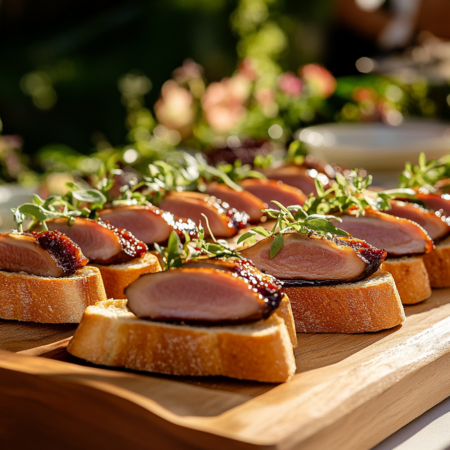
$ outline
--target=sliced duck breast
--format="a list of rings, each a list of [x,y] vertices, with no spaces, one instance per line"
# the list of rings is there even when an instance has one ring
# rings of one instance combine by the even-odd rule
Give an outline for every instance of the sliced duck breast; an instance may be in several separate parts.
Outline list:
[[[416,199],[421,201],[429,208],[435,211],[442,211],[442,214],[450,217],[450,195],[446,194],[438,195],[440,194],[421,193],[417,193],[415,196]]]
[[[269,179],[274,180],[281,181],[287,185],[298,188],[306,195],[312,194],[317,195],[315,184],[315,178],[318,174],[317,169],[309,169],[305,166],[287,165],[282,166],[265,170],[263,172]],[[321,174],[320,178],[324,185],[328,187],[329,179],[325,174]],[[311,176],[313,173],[315,176]]]
[[[0,234],[0,270],[12,272],[25,272],[32,275],[47,277],[59,277],[71,275],[77,270],[87,264],[88,260],[84,257],[79,246],[77,245],[66,236],[57,231],[45,231],[40,233],[34,232]]]
[[[188,268],[174,269],[153,274],[143,275],[126,289],[129,309],[137,316],[144,319],[164,321],[181,321],[191,323],[219,324],[224,323],[239,323],[255,321],[266,318],[277,308],[282,298],[281,285],[271,278],[272,283],[267,283],[267,278],[248,263],[239,266],[234,273],[210,268]]]
[[[387,214],[410,220],[421,226],[428,234],[433,241],[439,240],[450,233],[450,227],[448,219],[439,213],[433,212],[424,208],[419,205],[414,203],[393,200],[390,201],[391,209],[383,211]]]
[[[249,216],[249,223],[259,223],[263,215],[262,211],[266,206],[263,201],[251,193],[245,190],[237,191],[224,184],[215,182],[207,184],[206,193],[219,199],[229,204],[231,208],[233,208],[237,210],[246,212]]]
[[[245,189],[260,199],[267,204],[269,208],[276,209],[280,209],[271,201],[276,200],[283,205],[303,205],[305,202],[307,197],[301,190],[283,183],[283,182],[274,180],[252,179],[246,179],[239,184]]]
[[[385,249],[389,256],[401,256],[428,253],[433,249],[433,242],[429,236],[423,228],[410,220],[397,217],[381,212],[367,209],[364,216],[358,216],[347,214],[341,215],[342,223],[335,224],[340,228],[346,231],[351,235],[359,239],[363,239],[375,247]]]
[[[63,233],[79,245],[84,255],[92,262],[106,265],[123,263],[142,256],[146,253],[147,247],[143,242],[137,239],[130,233],[126,230],[118,228],[106,223],[83,218],[76,218],[73,223],[69,223],[68,219],[63,218],[59,219],[53,219],[46,221],[47,227],[51,230],[57,230]]]
[[[232,237],[236,235],[240,229],[244,228],[248,220],[248,215],[229,207],[227,203],[221,201],[214,197],[205,194],[185,191],[181,192],[172,191],[167,194],[160,203],[161,208],[179,217],[187,217],[197,224],[201,221],[207,235],[208,233],[203,213],[208,219],[211,230],[216,237]]]
[[[358,239],[337,237],[329,238],[314,234],[286,233],[284,237],[284,245],[274,258],[270,259],[270,250],[274,237],[265,238],[254,245],[240,252],[242,256],[251,260],[256,267],[262,272],[272,275],[281,280],[287,285],[324,284],[340,283],[360,280],[366,278],[377,271],[386,256],[386,251],[378,249]]]
[[[180,237],[184,237],[183,231],[192,237],[195,237],[197,233],[195,223],[188,219],[181,219],[176,217],[171,213],[154,206],[140,205],[138,206],[120,206],[106,209],[99,212],[99,216],[103,221],[107,221],[116,227],[126,229],[138,239],[148,244],[163,243],[167,241],[172,230],[179,232]]]

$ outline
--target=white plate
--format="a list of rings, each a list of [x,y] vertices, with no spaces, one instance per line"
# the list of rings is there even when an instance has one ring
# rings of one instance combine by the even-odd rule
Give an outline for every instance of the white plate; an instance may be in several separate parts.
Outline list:
[[[438,158],[448,153],[450,149],[450,124],[431,122],[425,121],[410,121],[396,127],[376,123],[338,124],[327,124],[310,127],[299,131],[297,135],[307,146],[312,155],[325,162],[334,163],[351,168],[364,168],[370,171],[383,171],[400,170],[404,168],[405,162],[417,163],[418,157],[421,152],[425,153],[428,159]]]

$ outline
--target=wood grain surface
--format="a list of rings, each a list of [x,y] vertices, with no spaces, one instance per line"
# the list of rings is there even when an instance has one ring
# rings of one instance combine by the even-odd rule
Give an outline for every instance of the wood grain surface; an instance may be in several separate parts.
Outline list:
[[[111,448],[230,449],[369,449],[446,397],[450,394],[450,289],[434,291],[432,298],[426,302],[405,308],[408,317],[404,325],[383,332],[363,335],[299,334],[299,345],[296,351],[297,374],[289,383],[274,385],[215,378],[173,377],[99,368],[76,359],[64,351],[70,330],[51,327],[34,332],[17,323],[0,323],[0,347],[22,352],[18,354],[0,351],[0,445],[7,444],[7,448],[20,448],[45,443],[45,448]],[[12,344],[15,324],[18,328],[19,344]],[[8,330],[9,339],[3,337],[3,329]]]

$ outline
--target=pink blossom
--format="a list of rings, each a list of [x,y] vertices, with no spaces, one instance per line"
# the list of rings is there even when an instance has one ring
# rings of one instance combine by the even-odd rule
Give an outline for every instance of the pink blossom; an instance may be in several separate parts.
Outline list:
[[[302,81],[296,75],[291,72],[286,72],[279,76],[277,84],[280,91],[290,96],[298,96],[302,92],[303,86]]]
[[[156,116],[160,123],[170,129],[178,131],[182,137],[188,136],[191,132],[194,119],[193,98],[191,93],[186,89],[179,86],[174,80],[169,80],[162,85],[161,93],[161,97],[156,103],[154,107]]]
[[[268,88],[262,88],[255,92],[255,97],[257,101],[260,105],[267,105],[273,103],[275,100],[275,93],[272,89]]]
[[[238,74],[231,78],[225,78],[219,82],[211,83],[207,88],[202,99],[202,104],[206,119],[209,125],[219,133],[225,133],[229,131],[239,123],[245,117],[246,109],[244,105],[250,94],[251,86],[249,80]]]
[[[308,64],[299,69],[299,74],[306,82],[315,92],[315,93],[321,97],[326,98],[333,94],[336,88],[336,81],[332,74],[328,70],[321,66],[316,64]]]
[[[253,62],[250,58],[247,57],[240,62],[238,69],[238,74],[239,74],[247,78],[248,80],[253,81],[257,80],[258,76],[255,66]]]
[[[202,78],[203,70],[202,66],[196,63],[191,59],[186,59],[181,67],[178,68],[173,71],[173,77],[178,83],[182,84],[188,82],[193,79]]]

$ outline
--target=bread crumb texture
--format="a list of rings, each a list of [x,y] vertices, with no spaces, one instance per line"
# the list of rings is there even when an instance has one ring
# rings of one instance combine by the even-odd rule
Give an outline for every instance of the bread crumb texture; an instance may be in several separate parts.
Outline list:
[[[126,300],[108,300],[88,307],[67,350],[73,355],[100,365],[116,366],[139,370],[175,375],[208,376],[217,375],[268,382],[283,382],[291,378],[295,371],[295,362],[290,337],[283,319],[275,315],[266,320],[251,324],[228,326],[198,326],[169,324],[138,319],[126,308]]]
[[[106,295],[99,270],[94,267],[84,267],[71,276],[58,278],[42,277],[28,274],[23,272],[15,273],[0,271],[0,319],[13,320],[43,323],[79,323],[86,307],[94,304],[99,301],[106,300]]]

